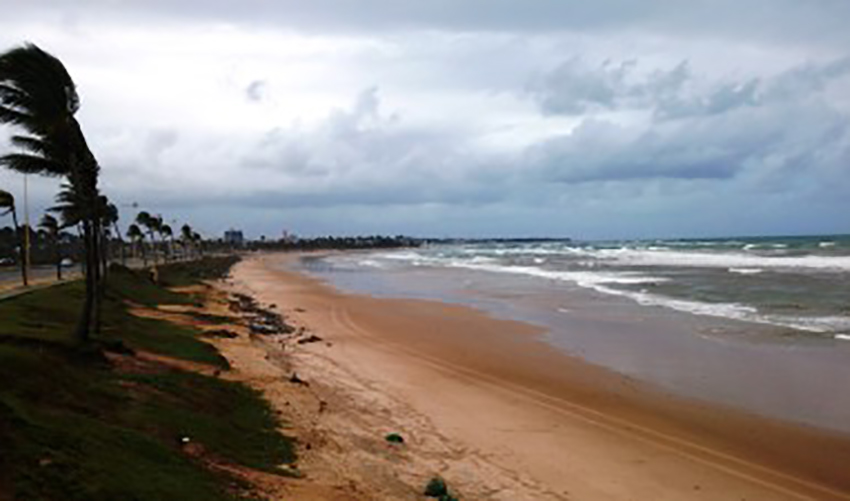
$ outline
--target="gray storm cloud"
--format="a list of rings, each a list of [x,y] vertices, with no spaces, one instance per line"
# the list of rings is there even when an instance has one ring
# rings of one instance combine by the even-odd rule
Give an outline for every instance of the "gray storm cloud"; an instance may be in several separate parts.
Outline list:
[[[134,2],[37,0],[15,5],[15,19],[0,20],[0,41],[7,47],[29,38],[64,58],[78,82],[83,99],[81,119],[104,171],[104,186],[118,200],[197,219],[209,232],[239,224],[253,234],[268,233],[282,221],[299,232],[400,232],[420,234],[566,234],[572,230],[586,236],[683,235],[693,231],[724,233],[847,231],[840,215],[850,208],[846,190],[850,189],[850,109],[849,2],[827,0],[681,1],[525,2],[490,0],[398,2],[394,0],[205,2],[191,0]],[[38,179],[32,189],[38,207],[47,207],[55,185]],[[19,186],[19,178],[0,172],[0,185]],[[640,230],[625,214],[639,215]],[[712,204],[720,192],[725,204]]]

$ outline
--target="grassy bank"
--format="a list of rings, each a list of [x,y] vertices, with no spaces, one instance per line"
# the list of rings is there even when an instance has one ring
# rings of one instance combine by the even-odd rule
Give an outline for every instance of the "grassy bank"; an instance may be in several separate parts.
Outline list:
[[[103,331],[92,348],[82,350],[73,343],[72,332],[83,297],[83,284],[75,282],[36,291],[0,303],[0,499],[112,500],[117,499],[240,499],[248,497],[239,481],[210,464],[276,471],[279,465],[294,460],[291,442],[277,432],[278,421],[265,401],[253,389],[209,375],[189,372],[139,356],[148,353],[196,363],[214,370],[227,370],[227,362],[195,329],[131,314],[129,305],[196,304],[200,298],[171,291],[150,281],[146,273],[117,268],[112,271],[103,311]],[[228,258],[216,258],[194,263],[183,263],[160,267],[160,282],[170,285],[188,285],[224,274],[233,262]]]

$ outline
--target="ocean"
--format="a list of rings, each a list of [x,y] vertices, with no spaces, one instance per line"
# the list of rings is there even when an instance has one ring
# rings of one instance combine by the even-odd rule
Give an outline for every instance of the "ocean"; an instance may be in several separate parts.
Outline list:
[[[428,299],[462,303],[488,311],[495,316],[531,322],[546,329],[545,341],[568,353],[671,392],[796,421],[850,432],[850,346],[850,236],[786,237],[608,241],[485,242],[382,251],[334,254],[302,261],[305,270],[347,290],[380,296]]]
[[[496,273],[524,275],[590,289],[605,294],[624,296],[639,304],[659,306],[699,315],[706,315],[786,327],[807,334],[850,340],[850,236],[769,237],[704,240],[670,240],[587,242],[501,243],[427,247],[419,249],[371,254],[367,257],[335,257],[337,265],[371,267],[388,270],[400,267],[458,268]]]

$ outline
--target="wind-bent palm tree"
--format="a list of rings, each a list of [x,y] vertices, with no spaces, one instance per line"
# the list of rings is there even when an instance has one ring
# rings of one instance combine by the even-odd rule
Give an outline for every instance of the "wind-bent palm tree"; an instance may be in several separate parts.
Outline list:
[[[200,234],[196,232],[192,232],[192,240],[193,244],[197,250],[199,257],[203,257],[203,240]]]
[[[85,216],[84,211],[81,207],[80,197],[74,187],[68,183],[63,183],[59,192],[55,197],[57,204],[47,210],[59,214],[60,224],[61,228],[68,228],[77,227],[81,235],[85,242],[85,236],[82,227]],[[90,263],[88,258],[85,255],[82,261],[84,274],[88,274]]]
[[[181,226],[181,233],[180,238],[181,244],[184,250],[184,258],[188,259],[190,252],[190,248],[192,241],[193,231],[190,225],[188,223]]]
[[[125,245],[119,226],[118,228],[119,215],[119,211],[116,205],[112,203],[108,203],[106,207],[104,218],[104,223],[107,228],[111,226],[119,242],[121,261],[122,265],[126,265],[126,260]]]
[[[170,225],[166,224],[162,224],[160,230],[161,238],[167,238],[168,242],[166,256],[166,260],[167,260],[173,257],[174,249],[173,245],[174,241],[173,231]]]
[[[132,223],[128,228],[127,232],[127,236],[133,244],[135,248],[139,248],[141,251],[144,266],[147,267],[147,255],[144,248],[144,240],[145,236],[138,224]]]
[[[108,275],[108,269],[110,236],[111,222],[109,212],[109,199],[104,195],[99,195],[97,200],[96,213],[96,233],[101,250],[99,264],[100,268],[99,275],[101,282],[99,289],[102,298],[105,291]]]
[[[162,232],[163,220],[161,216],[153,216],[151,219],[151,229],[154,234],[158,235],[159,239],[158,251],[164,253],[165,255],[165,251],[163,243],[163,236]]]
[[[57,280],[62,280],[62,257],[59,243],[60,231],[60,226],[58,220],[50,214],[45,214],[40,221],[39,226],[44,232],[54,251],[54,259],[56,267]]]
[[[98,328],[98,317],[95,311],[100,307],[97,296],[99,243],[96,233],[96,208],[99,167],[87,144],[75,115],[79,108],[79,98],[73,81],[61,61],[31,43],[0,54],[0,122],[15,125],[24,131],[24,135],[14,135],[10,140],[21,152],[4,155],[0,160],[0,164],[19,172],[65,177],[71,190],[67,201],[75,206],[81,218],[86,259],[86,295],[77,329],[78,340],[88,342],[91,327]]]
[[[18,260],[21,268],[22,282],[24,286],[28,286],[28,279],[26,263],[23,255],[24,251],[24,245],[22,239],[22,235],[18,223],[14,196],[10,193],[4,190],[0,189],[0,216],[11,214],[16,237],[18,240],[19,256]]]
[[[150,238],[151,248],[153,255],[154,265],[157,265],[157,255],[155,247],[155,238],[154,234],[156,226],[156,219],[150,215],[147,211],[142,211],[137,214],[136,221],[137,225],[146,229]]]

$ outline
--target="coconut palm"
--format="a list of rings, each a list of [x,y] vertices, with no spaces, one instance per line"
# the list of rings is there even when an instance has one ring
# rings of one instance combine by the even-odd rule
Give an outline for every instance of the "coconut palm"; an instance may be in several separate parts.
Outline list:
[[[146,229],[150,238],[150,243],[155,266],[157,263],[157,255],[155,247],[156,242],[154,233],[157,226],[157,220],[146,211],[140,211],[136,218],[137,225]]]
[[[203,257],[203,240],[200,234],[196,232],[192,232],[192,242],[199,255],[199,257]]]
[[[85,212],[81,207],[80,196],[74,186],[68,183],[63,183],[59,192],[55,197],[56,205],[47,210],[59,214],[60,228],[77,228],[84,243],[86,238],[82,228],[85,217]],[[90,263],[88,258],[84,255],[83,264],[83,271],[88,275]]]
[[[10,193],[4,190],[0,189],[0,217],[11,213],[15,234],[18,238],[19,258],[18,260],[21,267],[22,281],[24,286],[28,286],[28,277],[26,264],[23,258],[24,246],[22,240],[22,233],[20,230],[18,223],[14,196]]]
[[[166,255],[166,260],[173,256],[174,250],[174,245],[173,247],[174,239],[173,231],[171,226],[166,223],[161,225],[160,232],[161,238],[168,238],[168,243]]]
[[[153,216],[151,219],[151,229],[154,234],[158,235],[159,239],[157,252],[161,252],[165,254],[163,246],[163,236],[162,232],[163,220],[161,216]]]
[[[189,224],[184,224],[181,228],[181,233],[180,237],[181,245],[184,250],[184,255],[188,260],[190,248],[193,238],[193,230]]]
[[[100,265],[100,278],[102,283],[99,290],[102,295],[105,290],[107,281],[109,254],[110,232],[112,222],[110,218],[109,207],[110,204],[108,198],[104,195],[99,195],[97,201],[97,211],[96,228],[98,241],[101,249],[99,265]]]
[[[99,308],[97,296],[99,243],[96,237],[96,208],[99,167],[87,144],[75,115],[79,108],[79,98],[73,81],[61,61],[31,43],[0,54],[0,122],[18,126],[25,133],[13,135],[10,142],[22,151],[0,157],[0,164],[20,172],[65,177],[70,190],[68,201],[74,205],[82,226],[86,261],[86,294],[77,330],[78,339],[83,342],[88,340],[92,323],[97,330],[97,317],[94,312]]]
[[[43,230],[48,240],[53,247],[57,276],[57,280],[62,280],[62,257],[59,243],[60,235],[60,226],[58,220],[50,214],[45,214],[42,218],[39,224],[39,228]]]
[[[141,251],[144,266],[147,267],[147,255],[144,248],[144,240],[145,236],[138,224],[133,223],[128,227],[127,236],[133,244],[135,248],[139,248]]]
[[[108,203],[105,210],[104,219],[105,227],[110,228],[113,230],[119,242],[121,261],[122,265],[126,265],[125,244],[122,235],[118,226],[119,216],[119,211],[116,205],[112,203]]]

